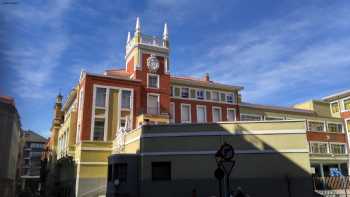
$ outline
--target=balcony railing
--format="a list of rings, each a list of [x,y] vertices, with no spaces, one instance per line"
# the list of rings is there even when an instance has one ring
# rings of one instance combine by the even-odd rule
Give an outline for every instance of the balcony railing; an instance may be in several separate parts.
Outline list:
[[[141,43],[146,45],[155,46],[162,47],[163,45],[163,40],[160,38],[155,36],[151,36],[142,34],[141,37]]]
[[[142,34],[141,33],[140,42],[140,43],[146,45],[151,46],[164,47],[163,44],[163,39],[161,37],[153,36]],[[135,44],[136,41],[134,36],[126,45],[126,52],[128,53],[132,48]]]

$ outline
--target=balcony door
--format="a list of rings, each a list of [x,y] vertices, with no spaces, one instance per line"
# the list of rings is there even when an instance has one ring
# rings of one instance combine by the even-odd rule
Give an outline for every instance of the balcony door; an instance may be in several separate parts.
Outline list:
[[[147,113],[150,114],[159,114],[159,95],[151,94],[148,95],[147,104]]]

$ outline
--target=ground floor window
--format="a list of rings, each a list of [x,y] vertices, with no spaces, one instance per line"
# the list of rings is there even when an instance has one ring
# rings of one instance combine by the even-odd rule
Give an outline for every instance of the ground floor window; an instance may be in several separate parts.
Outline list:
[[[154,181],[171,180],[171,162],[152,162],[152,180]]]
[[[93,140],[104,140],[104,133],[105,119],[103,118],[95,118],[94,127]]]

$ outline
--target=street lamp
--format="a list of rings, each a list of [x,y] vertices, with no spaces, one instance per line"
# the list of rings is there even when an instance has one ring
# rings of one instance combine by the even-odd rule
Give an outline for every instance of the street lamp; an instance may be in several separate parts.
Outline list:
[[[226,177],[226,181],[225,196],[229,197],[230,193],[230,185],[229,181],[230,175],[235,164],[236,163],[234,159],[235,153],[234,148],[229,144],[225,142],[225,143],[221,145],[217,152],[216,151],[215,157],[217,165],[217,169],[216,169],[214,174],[217,179],[218,179],[219,183],[219,196],[222,197],[222,186],[221,182],[224,177]]]

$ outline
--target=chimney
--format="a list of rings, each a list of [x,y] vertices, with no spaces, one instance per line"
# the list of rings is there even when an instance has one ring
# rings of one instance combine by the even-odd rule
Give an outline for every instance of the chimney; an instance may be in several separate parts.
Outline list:
[[[204,77],[204,81],[209,82],[210,82],[210,80],[209,73],[206,73]]]

